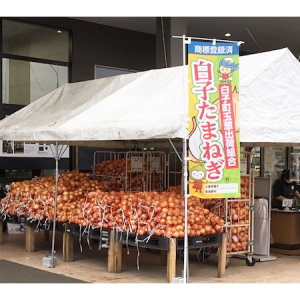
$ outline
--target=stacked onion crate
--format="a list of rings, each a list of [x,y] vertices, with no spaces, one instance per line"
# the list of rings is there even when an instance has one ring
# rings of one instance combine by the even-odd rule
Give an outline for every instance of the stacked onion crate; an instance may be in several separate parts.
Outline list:
[[[252,257],[253,253],[254,215],[254,197],[253,193],[254,172],[251,171],[251,175],[249,174],[241,176],[241,198],[227,199],[222,198],[218,199],[201,199],[203,207],[208,209],[215,214],[225,220],[225,228],[227,235],[227,265],[228,267],[230,257],[241,257],[246,259],[246,264],[250,266],[255,264],[254,258]]]
[[[112,152],[103,152],[97,151],[94,155],[93,177],[101,182],[105,183],[107,191],[128,191],[132,192],[151,191],[158,191],[160,192],[166,189],[166,155],[164,152],[154,151],[144,151]]]
[[[255,264],[255,259],[251,256],[253,255],[254,213],[254,173],[252,170],[250,174],[241,176],[241,199],[226,199],[225,204],[225,212],[226,210],[225,219],[226,229],[228,241],[227,248],[227,257],[245,257],[247,265],[252,266]]]
[[[116,158],[117,154],[113,152],[100,151],[96,151],[94,154],[94,162],[92,168],[93,175],[93,179],[97,180],[102,183],[103,183],[105,191],[109,191],[113,190],[116,191],[125,190],[125,171],[126,167],[125,166],[126,160],[122,157],[125,153],[118,153],[118,157]]]
[[[176,152],[178,153],[172,152],[171,151],[168,155],[168,162],[167,160],[168,172],[167,180],[168,182],[168,187],[173,186],[178,186],[182,184],[182,163],[181,159],[180,159],[182,156],[182,152]],[[181,188],[180,191],[181,193]]]

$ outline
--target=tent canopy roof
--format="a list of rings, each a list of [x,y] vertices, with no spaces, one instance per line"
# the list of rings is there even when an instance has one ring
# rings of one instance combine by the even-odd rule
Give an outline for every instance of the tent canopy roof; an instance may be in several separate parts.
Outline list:
[[[106,141],[135,141],[151,142],[172,139],[178,140],[184,138],[185,105],[187,98],[187,93],[184,82],[187,77],[187,68],[180,67],[153,70],[70,84],[66,84],[4,119],[0,123],[0,139],[5,140],[10,140],[30,142],[47,142],[52,143],[56,141],[62,144],[100,146],[108,145]],[[298,126],[298,103],[300,99],[300,64],[288,49],[283,49],[240,57],[240,80],[239,93],[240,109],[240,140],[242,144],[251,146],[282,145],[286,146],[300,144],[300,126]]]
[[[184,96],[183,81],[186,70],[180,67],[154,70],[70,84],[66,84],[6,118],[0,122],[0,137],[5,140],[36,141],[44,141],[74,144],[84,144],[97,145],[98,141],[125,140],[139,140],[175,138],[183,138],[184,112]]]

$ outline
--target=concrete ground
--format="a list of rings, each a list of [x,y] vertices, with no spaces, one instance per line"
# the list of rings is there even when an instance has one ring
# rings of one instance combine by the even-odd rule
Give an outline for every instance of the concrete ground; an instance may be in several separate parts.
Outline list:
[[[160,252],[155,250],[148,251],[142,248],[131,247],[123,249],[122,273],[114,274],[107,272],[107,260],[108,250],[104,249],[98,250],[98,243],[90,241],[91,250],[89,247],[86,239],[82,238],[81,244],[82,248],[82,253],[80,247],[79,240],[75,240],[74,253],[74,262],[62,262],[62,234],[57,232],[55,246],[57,261],[57,265],[54,269],[42,266],[42,260],[47,251],[51,254],[51,233],[49,241],[45,241],[44,232],[36,232],[36,251],[32,253],[25,252],[25,234],[19,234],[9,235],[4,232],[3,242],[0,246],[0,259],[3,259],[50,272],[67,276],[92,283],[167,283],[167,266],[161,265],[160,258]],[[223,278],[217,278],[217,265],[218,259],[215,253],[211,253],[208,259],[203,262],[199,262],[197,255],[197,251],[190,251],[189,278],[189,283],[300,283],[300,257],[274,254],[278,258],[274,261],[258,262],[253,266],[247,266],[245,259],[233,258],[229,258],[229,265]],[[177,261],[177,276],[180,277],[183,267],[183,263],[179,258]]]

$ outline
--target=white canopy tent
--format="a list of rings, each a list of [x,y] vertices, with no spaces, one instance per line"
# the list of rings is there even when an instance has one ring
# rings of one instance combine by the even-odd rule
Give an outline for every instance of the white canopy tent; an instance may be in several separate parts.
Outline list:
[[[300,107],[300,63],[288,49],[283,49],[240,57],[240,126],[241,130],[240,135],[240,140],[243,146],[281,146],[286,147],[300,145],[300,119],[299,115]]]
[[[13,114],[0,122],[0,139],[5,140],[11,140],[37,142],[57,142],[61,144],[95,146],[101,146],[108,145],[106,141],[124,141],[133,140],[154,141],[166,139],[184,139],[184,101],[185,97],[184,80],[187,70],[182,67],[174,67],[111,77],[109,78],[69,84],[63,86]],[[239,97],[240,107],[240,140],[243,146],[300,145],[300,128],[298,120],[298,103],[300,99],[300,64],[288,48],[240,57],[240,93]],[[112,146],[117,144],[108,144]]]
[[[0,138],[4,140],[37,141],[66,143],[70,144],[91,146],[104,145],[103,141],[122,140],[141,140],[175,138],[183,138],[184,110],[184,90],[183,86],[184,72],[183,67],[172,68],[143,72],[65,85],[8,117],[0,122]]]
[[[123,75],[102,79],[64,85],[33,103],[0,121],[0,139],[7,140],[30,142],[43,142],[61,144],[93,146],[103,147],[108,146],[115,147],[119,140],[123,146],[125,141],[135,140],[153,143],[157,141],[176,140],[180,141],[186,137],[185,111],[187,91],[184,84],[187,74],[187,67],[175,67]],[[300,127],[297,122],[298,112],[297,105],[300,98],[300,64],[286,47],[285,49],[240,57],[240,85],[239,89],[240,115],[240,140],[243,146],[300,145]],[[58,155],[56,151],[56,185],[58,176]],[[54,247],[51,254],[53,264]]]

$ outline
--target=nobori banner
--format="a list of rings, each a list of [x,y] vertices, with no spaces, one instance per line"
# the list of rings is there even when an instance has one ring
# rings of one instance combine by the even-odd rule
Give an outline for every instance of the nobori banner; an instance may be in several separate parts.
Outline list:
[[[189,87],[189,159],[189,193],[201,198],[236,198],[240,197],[240,149],[239,134],[240,130],[239,123],[239,47],[236,43],[192,42],[188,45]]]

